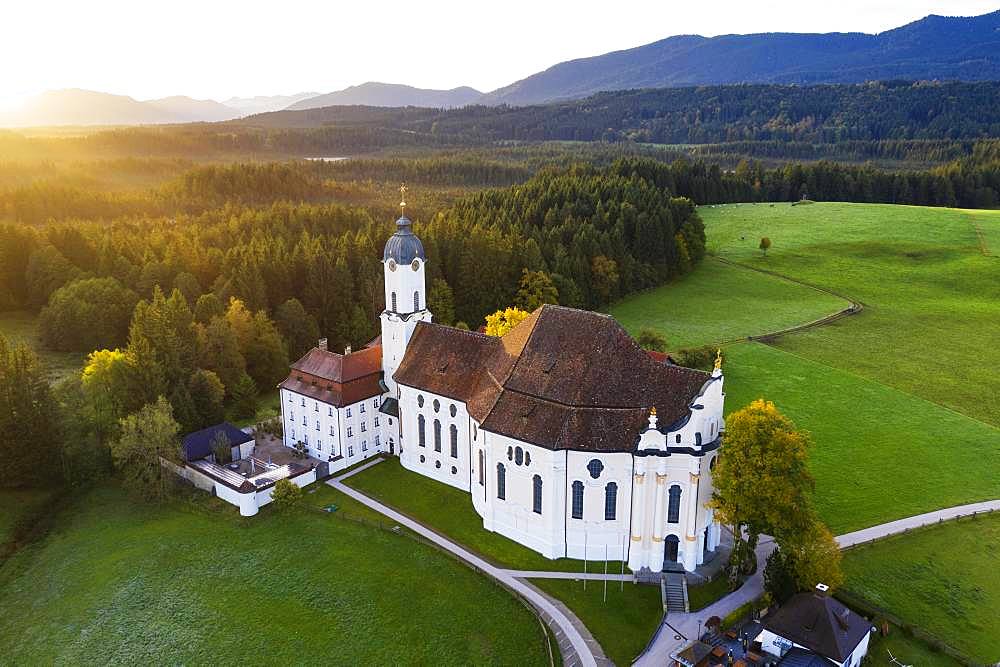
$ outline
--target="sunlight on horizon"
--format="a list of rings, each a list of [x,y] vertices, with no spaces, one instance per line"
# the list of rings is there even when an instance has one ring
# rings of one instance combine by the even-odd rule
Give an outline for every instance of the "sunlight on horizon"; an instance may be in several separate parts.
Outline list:
[[[221,101],[229,97],[332,91],[371,80],[440,89],[469,85],[486,93],[564,61],[637,46],[678,34],[712,35],[776,31],[811,32],[852,31],[879,32],[935,13],[952,16],[981,14],[998,9],[995,0],[855,0],[804,6],[795,0],[775,0],[765,3],[721,2],[693,5],[635,0],[610,6],[598,0],[542,3],[514,0],[502,5],[470,5],[449,0],[419,5],[390,0],[375,7],[369,3],[327,4],[290,0],[279,7],[261,0],[198,2],[180,0],[159,10],[148,3],[111,0],[95,5],[64,0],[13,2],[3,10],[8,29],[0,43],[0,61],[6,64],[0,83],[0,108],[14,105],[28,94],[54,89],[77,88],[126,95],[141,100],[177,95]]]

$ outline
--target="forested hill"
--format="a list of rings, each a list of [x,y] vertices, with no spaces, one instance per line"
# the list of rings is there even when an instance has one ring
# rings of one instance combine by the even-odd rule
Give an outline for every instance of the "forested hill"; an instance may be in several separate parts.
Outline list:
[[[854,33],[807,34],[779,33],[719,36],[711,38],[690,35],[676,36],[635,48],[562,63],[486,95],[482,103],[522,105],[585,97],[600,91],[655,87],[744,83],[853,83],[884,79],[980,81],[1000,79],[1000,11],[976,17],[944,17],[935,15],[877,35]]]
[[[959,83],[879,82],[866,84],[801,86],[753,85],[652,89],[602,93],[583,100],[528,107],[497,107],[475,106],[449,110],[406,108],[335,107],[264,114],[233,122],[245,126],[273,128],[376,128],[384,132],[406,133],[411,141],[420,136],[436,142],[475,143],[503,140],[537,140],[628,141],[676,144],[779,140],[829,143],[850,140],[925,139],[970,139],[1000,136],[1000,82]]]

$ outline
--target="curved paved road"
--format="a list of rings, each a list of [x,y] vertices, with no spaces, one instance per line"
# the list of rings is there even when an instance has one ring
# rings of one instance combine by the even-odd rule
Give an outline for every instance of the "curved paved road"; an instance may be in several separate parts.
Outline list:
[[[516,592],[555,622],[568,640],[579,660],[572,660],[572,656],[563,655],[564,659],[569,658],[571,662],[588,667],[597,667],[597,659],[581,633],[574,625],[571,619],[542,594],[513,575],[507,570],[498,568],[446,538],[365,495],[343,484],[343,480],[380,462],[379,458],[369,464],[359,467],[327,482],[332,487],[427,539],[482,571]]]
[[[706,608],[693,613],[668,615],[645,652],[633,663],[641,667],[669,664],[669,654],[695,638],[703,621],[712,616],[724,617],[742,605],[761,595],[763,591],[763,567],[759,566],[756,573],[744,583],[742,587]],[[846,548],[916,528],[975,514],[1000,510],[1000,499],[947,508],[886,523],[836,537],[841,548]],[[759,564],[763,565],[775,546],[770,538],[762,537],[756,552]]]

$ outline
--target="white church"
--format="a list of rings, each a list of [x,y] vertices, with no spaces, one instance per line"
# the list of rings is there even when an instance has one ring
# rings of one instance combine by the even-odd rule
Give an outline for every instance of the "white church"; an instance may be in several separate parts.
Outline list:
[[[563,558],[625,560],[631,570],[695,569],[720,543],[720,527],[708,505],[713,490],[712,473],[723,433],[723,376],[719,361],[712,374],[662,363],[643,350],[611,316],[557,306],[544,305],[501,338],[432,323],[426,300],[424,248],[404,214],[383,250],[385,309],[381,315],[381,336],[361,350],[334,353],[322,343],[293,364],[280,389],[285,446],[304,446],[312,457],[328,462],[330,474],[383,452],[398,457],[404,468],[468,492],[486,530],[498,532],[552,559]]]

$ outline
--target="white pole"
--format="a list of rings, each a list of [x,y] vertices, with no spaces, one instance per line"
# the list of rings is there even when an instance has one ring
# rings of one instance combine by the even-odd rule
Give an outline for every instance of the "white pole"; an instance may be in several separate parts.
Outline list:
[[[608,562],[608,545],[605,540],[605,552],[604,583],[604,591],[603,593],[604,597],[604,601],[606,604],[607,590],[607,584]]]
[[[621,584],[621,593],[624,589],[624,576],[625,560],[624,562],[625,554],[625,536],[622,540],[621,553],[621,571],[622,579],[620,580]]]

